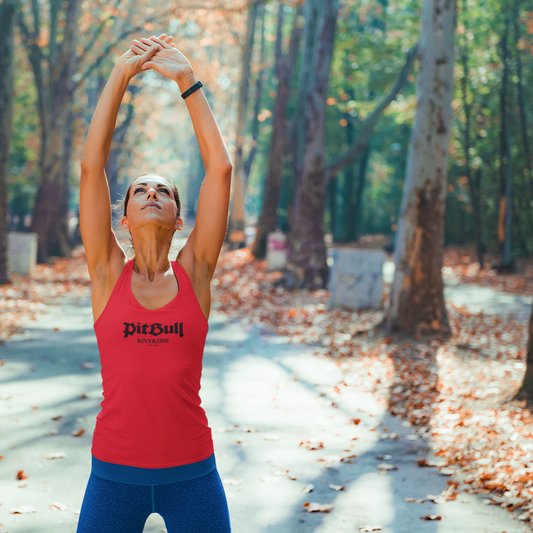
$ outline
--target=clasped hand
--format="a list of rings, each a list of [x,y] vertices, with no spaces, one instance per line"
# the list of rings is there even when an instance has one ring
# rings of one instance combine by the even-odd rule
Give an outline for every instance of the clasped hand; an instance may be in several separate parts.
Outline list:
[[[193,72],[191,65],[185,56],[176,48],[173,42],[173,37],[162,34],[158,37],[153,36],[148,39],[142,37],[141,41],[134,39],[130,48],[119,60],[118,65],[125,69],[128,74],[132,77],[145,70],[152,69],[164,76],[175,81],[184,76]]]

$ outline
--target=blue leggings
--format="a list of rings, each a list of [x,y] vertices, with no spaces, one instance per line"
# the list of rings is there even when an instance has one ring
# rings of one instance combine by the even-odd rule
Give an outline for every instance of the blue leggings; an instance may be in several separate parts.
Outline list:
[[[142,533],[146,521],[150,514],[157,513],[163,517],[168,533],[231,533],[229,512],[224,488],[216,467],[208,474],[194,479],[159,485],[140,485],[111,481],[100,477],[91,472],[82,504],[76,533]]]

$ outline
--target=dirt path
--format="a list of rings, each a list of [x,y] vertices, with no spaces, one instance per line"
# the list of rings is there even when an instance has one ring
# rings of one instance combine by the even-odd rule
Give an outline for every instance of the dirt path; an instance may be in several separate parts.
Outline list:
[[[438,504],[428,500],[428,495],[440,495],[450,478],[439,473],[439,468],[420,468],[416,462],[422,458],[432,460],[427,442],[413,428],[386,412],[386,402],[351,380],[358,364],[355,357],[344,363],[314,354],[308,347],[288,343],[286,338],[266,335],[258,328],[213,313],[205,352],[201,394],[213,434],[218,469],[225,485],[234,533],[349,533],[367,525],[378,525],[386,533],[452,533],[525,533],[529,529],[501,508],[484,505],[482,496],[460,493],[457,500]],[[1,408],[0,467],[0,532],[27,533],[74,533],[90,469],[90,442],[101,398],[100,367],[90,308],[86,302],[80,305],[49,306],[49,312],[32,323],[25,338],[15,338],[0,347]],[[165,531],[163,519],[154,513],[146,522],[145,533]],[[307,513],[307,502],[333,505],[329,513]],[[31,506],[37,512],[11,515],[12,507]],[[47,459],[49,453],[66,452],[65,458]],[[441,521],[421,520],[424,515],[441,515]],[[397,470],[380,470],[379,464],[393,464]],[[339,392],[334,387],[343,381],[351,384]],[[424,503],[406,503],[405,498],[425,499]],[[15,478],[20,469],[29,477],[21,481]],[[72,432],[85,428],[83,435],[74,438]],[[51,510],[52,505],[66,506],[66,510]],[[314,491],[302,492],[311,483]]]

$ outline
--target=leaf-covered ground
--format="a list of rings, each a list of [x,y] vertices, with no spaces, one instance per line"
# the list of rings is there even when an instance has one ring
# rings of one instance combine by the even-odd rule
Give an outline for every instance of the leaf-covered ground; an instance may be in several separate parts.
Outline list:
[[[91,283],[88,272],[84,249],[80,247],[73,251],[71,258],[55,258],[51,265],[37,264],[31,278],[15,274],[11,274],[11,283],[4,285],[0,285],[0,343],[15,334],[23,332],[23,326],[28,320],[32,320],[37,314],[46,310],[47,304],[59,303],[66,300],[75,301],[89,298],[91,291]]]
[[[470,312],[465,308],[446,302],[454,337],[445,342],[420,336],[416,339],[398,336],[389,337],[370,329],[382,318],[382,310],[353,311],[328,308],[329,291],[288,291],[274,285],[281,273],[266,271],[266,261],[255,261],[247,249],[222,254],[213,281],[213,309],[265,327],[275,334],[287,336],[290,342],[308,344],[317,352],[335,359],[338,365],[349,365],[351,372],[332,392],[342,394],[343,387],[357,387],[374,393],[379,400],[388,402],[391,412],[406,419],[431,441],[433,449],[446,466],[462,476],[461,491],[486,494],[486,502],[519,511],[520,520],[533,522],[533,417],[521,402],[510,401],[519,385],[525,369],[526,324],[512,318]],[[34,279],[13,275],[13,283],[0,287],[0,340],[21,331],[25,322],[44,310],[48,304],[68,299],[88,299],[90,284],[83,249],[78,249],[70,259],[58,259],[51,265],[38,265]],[[527,275],[504,275],[481,270],[458,252],[448,252],[445,258],[443,276],[465,283],[475,283],[493,288],[527,295],[532,293],[533,279]],[[386,287],[384,304],[388,296]]]

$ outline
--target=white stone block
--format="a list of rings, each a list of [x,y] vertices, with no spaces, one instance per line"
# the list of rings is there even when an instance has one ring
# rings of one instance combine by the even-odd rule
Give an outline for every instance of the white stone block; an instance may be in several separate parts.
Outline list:
[[[34,268],[36,264],[37,254],[38,234],[33,232],[8,232],[8,271],[23,275],[32,275]]]
[[[275,271],[283,269],[285,267],[287,259],[287,246],[286,235],[278,231],[267,234],[267,252],[266,256],[268,267],[268,271]]]
[[[382,299],[383,267],[386,253],[382,250],[376,250],[345,248],[337,248],[332,250],[333,265],[330,269],[329,287],[330,293],[330,307],[346,307],[354,309],[367,308],[380,308]]]

